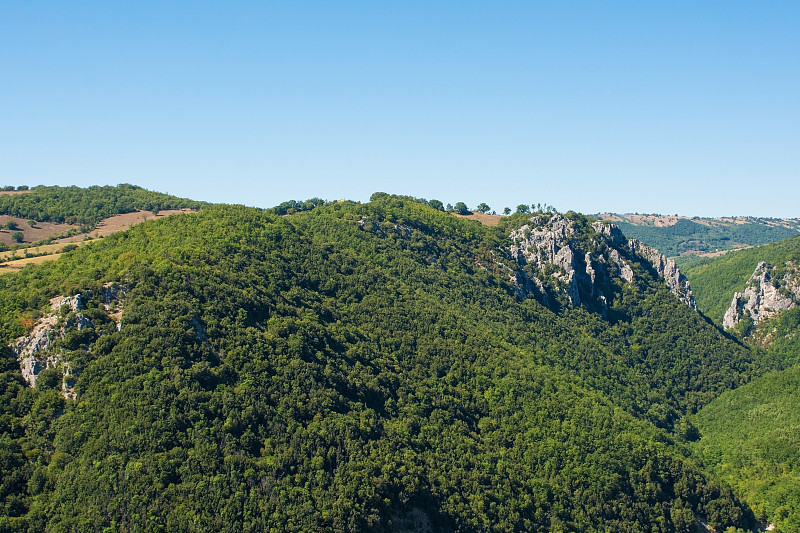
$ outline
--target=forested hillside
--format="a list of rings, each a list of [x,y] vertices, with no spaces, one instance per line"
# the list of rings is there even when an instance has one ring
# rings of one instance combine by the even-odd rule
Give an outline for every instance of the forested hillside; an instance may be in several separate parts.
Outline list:
[[[561,217],[577,229],[571,245],[601,292],[562,299],[568,279],[546,264],[536,271],[511,253],[510,233],[526,226],[524,239],[555,217],[516,215],[491,228],[438,211],[413,198],[377,194],[369,204],[320,202],[288,216],[237,206],[212,206],[200,212],[142,224],[44,264],[0,278],[0,331],[4,346],[50,319],[55,338],[38,357],[52,361],[29,389],[11,348],[3,351],[0,464],[2,470],[0,531],[150,530],[155,531],[694,531],[697,515],[719,529],[754,526],[753,516],[726,485],[691,459],[687,443],[699,437],[688,417],[714,398],[772,368],[672,294],[652,266],[575,213]],[[551,285],[525,292],[518,283],[524,273],[551,276]],[[629,269],[624,280],[606,257]]]
[[[50,186],[36,186],[22,194],[0,195],[0,213],[40,222],[63,222],[85,226],[90,228],[95,226],[99,221],[112,215],[141,210],[157,212],[161,210],[186,208],[200,209],[205,203],[151,191],[130,184],[123,184],[116,186],[96,186],[87,188]]]
[[[796,307],[798,278],[796,265],[800,265],[800,236],[779,242],[727,254],[713,259],[687,270],[698,306],[721,324],[724,317],[731,332],[785,370],[767,374],[742,387],[726,393],[701,410],[694,420],[702,436],[696,448],[703,461],[721,477],[735,486],[738,494],[748,501],[760,518],[775,524],[778,531],[791,532],[800,530],[800,410],[800,334],[800,307]]]

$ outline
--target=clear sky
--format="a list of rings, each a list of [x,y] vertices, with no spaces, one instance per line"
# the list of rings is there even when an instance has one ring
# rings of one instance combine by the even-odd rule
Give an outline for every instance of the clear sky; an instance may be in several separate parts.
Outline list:
[[[133,184],[194,199],[270,207],[285,200],[310,198],[367,200],[373,191],[382,191],[474,205],[484,201],[497,210],[522,203],[548,202],[561,210],[800,217],[800,1],[416,2],[289,2],[114,2],[1,0],[0,5],[0,184]]]

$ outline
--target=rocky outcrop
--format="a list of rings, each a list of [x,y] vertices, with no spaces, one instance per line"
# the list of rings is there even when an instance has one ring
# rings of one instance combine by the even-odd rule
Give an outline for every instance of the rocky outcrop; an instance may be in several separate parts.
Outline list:
[[[72,370],[70,363],[63,359],[65,353],[57,344],[71,331],[80,331],[87,328],[95,328],[94,324],[83,312],[85,295],[77,294],[71,297],[58,296],[50,300],[51,307],[50,312],[37,320],[29,334],[16,340],[9,346],[19,361],[22,376],[30,386],[34,387],[38,376],[43,370],[56,367],[61,369],[64,377],[62,387],[65,397],[75,399],[74,386],[78,374]],[[103,304],[110,317],[116,320],[118,327],[121,310],[120,300],[125,294],[125,288],[117,284],[106,284],[101,296]]]
[[[81,330],[88,327],[93,328],[92,322],[79,311],[84,308],[80,294],[72,297],[56,297],[51,300],[51,312],[38,320],[30,334],[17,339],[11,346],[12,351],[16,354],[23,378],[33,387],[39,374],[47,368],[62,366],[64,376],[71,376],[69,364],[62,361],[62,354],[57,350],[52,349],[56,341],[62,339],[67,331],[74,329]],[[63,389],[66,397],[75,396],[66,380]],[[60,320],[65,313],[64,319]]]
[[[596,278],[596,273],[591,266],[591,257],[587,268],[587,263],[579,264],[576,253],[573,249],[572,242],[575,233],[572,221],[559,214],[549,217],[532,217],[529,224],[524,225],[511,233],[510,237],[512,241],[511,254],[520,266],[531,265],[535,271],[548,273],[558,284],[573,307],[581,304],[579,285],[583,283],[588,287],[594,288],[592,278]],[[539,290],[543,288],[542,280],[536,275],[526,277],[526,282],[535,284]]]
[[[629,242],[629,246],[634,254],[644,258],[650,263],[657,273],[666,283],[669,289],[683,302],[691,307],[696,309],[696,304],[688,281],[678,268],[674,260],[668,259],[657,250],[641,243],[641,242],[631,239]]]
[[[599,221],[577,228],[575,222],[560,214],[532,216],[528,223],[510,233],[511,242],[510,253],[520,268],[513,278],[518,292],[527,292],[539,298],[547,305],[548,294],[565,299],[568,304],[574,306],[585,305],[596,308],[602,313],[607,307],[612,278],[619,277],[627,283],[635,282],[634,263],[642,263],[649,265],[679,299],[691,307],[696,308],[689,284],[672,260],[668,260],[656,250],[633,240],[627,240],[617,226]]]
[[[724,316],[723,325],[726,329],[734,327],[747,316],[756,324],[773,317],[781,311],[795,307],[800,299],[800,278],[797,267],[791,262],[786,262],[780,270],[764,262],[760,262],[751,276],[744,291],[735,293],[730,306]]]

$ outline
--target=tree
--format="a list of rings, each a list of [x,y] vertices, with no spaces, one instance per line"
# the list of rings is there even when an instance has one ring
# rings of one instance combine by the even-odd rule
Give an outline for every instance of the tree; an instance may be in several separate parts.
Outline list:
[[[480,203],[476,208],[477,211],[484,214],[490,211],[491,209],[489,205],[484,202]]]
[[[29,186],[25,185],[19,185],[16,190],[21,191],[29,190]]]
[[[524,213],[522,214],[530,213],[530,207],[525,204],[521,204],[517,206],[516,211],[518,213]]]
[[[457,202],[454,207],[454,209],[458,214],[463,215],[467,215],[471,213],[464,202]]]
[[[24,237],[22,232],[17,231],[17,232],[12,233],[11,238],[15,241],[19,243],[21,243],[22,242]]]
[[[6,228],[10,230],[14,230],[18,229],[18,225],[15,221],[11,220],[9,220],[5,225]]]
[[[507,216],[510,215],[511,211],[512,210],[508,207],[505,207],[503,210],[503,214]]]
[[[431,199],[428,203],[429,206],[437,210],[442,211],[444,210],[444,206],[442,202],[438,200],[434,199]]]
[[[454,209],[452,205],[453,204],[448,203],[446,206],[446,211],[448,212],[452,212]]]
[[[36,227],[36,220],[30,219],[32,220],[28,220],[28,225],[32,228]]]

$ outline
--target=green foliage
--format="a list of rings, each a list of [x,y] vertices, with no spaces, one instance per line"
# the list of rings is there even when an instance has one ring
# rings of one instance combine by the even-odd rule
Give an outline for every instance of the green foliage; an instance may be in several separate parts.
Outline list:
[[[18,243],[19,243],[23,242],[24,238],[24,234],[20,231],[16,231],[11,234],[12,241],[13,240]]]
[[[36,387],[43,390],[50,389],[60,389],[61,387],[63,377],[62,372],[58,367],[50,367],[40,372],[37,377],[36,383]]]
[[[719,250],[729,250],[743,245],[756,246],[789,238],[798,234],[798,230],[776,225],[772,225],[758,219],[753,219],[749,222],[741,224],[704,224],[681,218],[676,224],[669,226],[652,226],[621,221],[615,222],[627,237],[636,239],[659,250],[664,255],[670,257],[677,256],[688,251],[713,252]]]
[[[724,479],[728,481],[752,507],[757,517],[775,523],[778,531],[786,533],[800,531],[800,393],[800,367],[769,373],[751,383],[722,395],[699,412],[694,419],[703,436],[696,446],[696,453]]]
[[[325,205],[325,201],[316,197],[302,202],[291,200],[283,202],[270,210],[272,212],[278,215],[292,214],[297,212],[308,211],[314,209],[319,206]]]
[[[116,186],[96,186],[85,188],[76,187],[38,186],[25,194],[0,196],[0,213],[27,219],[60,223],[76,223],[93,228],[99,221],[112,215],[142,210],[155,211],[184,208],[199,209],[207,204],[151,191],[133,185],[123,184]]]
[[[464,202],[457,202],[454,207],[453,210],[457,213],[463,215],[467,215],[472,213],[470,212],[468,208]]]
[[[8,221],[7,221],[5,225],[6,229],[11,230],[17,230],[18,228],[18,224],[14,221],[10,220]]]
[[[431,199],[428,203],[430,207],[439,211],[444,211],[445,209],[443,203],[440,201],[435,199]]]
[[[480,212],[481,213],[488,213],[491,209],[489,205],[483,202],[476,207],[476,211]]]
[[[83,294],[94,327],[68,333],[60,343],[72,368],[81,370],[75,381],[76,401],[65,400],[54,390],[24,388],[12,354],[4,353],[1,404],[3,517],[30,530],[277,531],[354,531],[406,529],[415,517],[422,517],[439,531],[690,531],[696,512],[717,528],[750,526],[750,518],[729,490],[688,460],[682,441],[694,435],[686,418],[721,392],[747,381],[759,368],[751,353],[725,336],[680,302],[641,264],[636,265],[638,284],[619,284],[611,300],[610,321],[584,308],[549,309],[534,299],[519,300],[508,274],[514,263],[503,255],[508,225],[526,221],[523,215],[509,217],[493,228],[446,214],[417,199],[378,194],[367,205],[341,201],[285,216],[240,206],[212,206],[199,213],[148,222],[85,246],[54,261],[0,277],[0,334],[6,343],[25,332],[56,295]],[[105,281],[126,285],[121,330],[117,332],[100,299]],[[588,219],[570,212],[584,248],[594,247]]]

